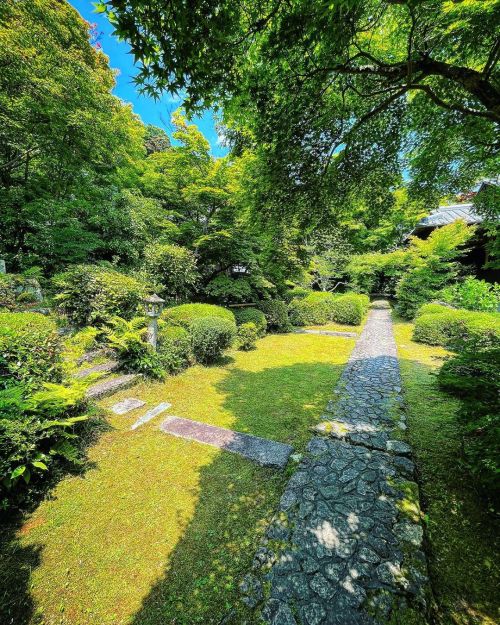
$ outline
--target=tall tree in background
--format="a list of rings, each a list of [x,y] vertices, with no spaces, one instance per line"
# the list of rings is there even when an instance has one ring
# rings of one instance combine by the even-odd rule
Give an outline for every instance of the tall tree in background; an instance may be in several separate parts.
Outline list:
[[[237,145],[253,144],[265,164],[265,189],[267,209],[287,215],[301,213],[307,221],[323,219],[332,214],[374,199],[391,210],[390,189],[401,185],[403,170],[410,170],[412,195],[435,199],[498,170],[498,127],[500,120],[500,93],[498,61],[500,57],[500,0],[369,0],[362,2],[355,0],[263,0],[194,0],[187,5],[183,0],[105,0],[99,10],[108,10],[117,34],[130,42],[133,54],[143,62],[137,83],[147,93],[185,90],[189,108],[218,102],[223,105]]]

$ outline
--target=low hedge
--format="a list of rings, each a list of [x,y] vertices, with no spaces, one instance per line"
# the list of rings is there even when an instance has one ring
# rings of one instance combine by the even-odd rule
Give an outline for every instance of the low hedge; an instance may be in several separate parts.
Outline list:
[[[190,325],[189,330],[194,356],[198,363],[209,364],[214,362],[220,358],[225,350],[231,347],[236,337],[236,326],[234,322],[229,319],[221,317],[200,317],[193,320]]]
[[[286,332],[290,330],[291,326],[288,314],[288,309],[285,301],[273,299],[275,300],[264,300],[259,303],[260,310],[264,313],[267,323],[269,329],[276,332]]]
[[[349,293],[342,295],[334,295],[328,292],[312,292],[304,298],[297,298],[292,301],[289,306],[289,313],[291,321],[296,325],[303,325],[324,324],[330,321],[352,325],[359,325],[368,309],[369,305],[369,300],[368,296],[354,293]]]
[[[220,318],[236,324],[235,316],[230,310],[216,305],[200,303],[191,303],[172,307],[165,310],[162,315],[162,319],[168,323],[189,328],[195,320],[203,318]]]
[[[255,324],[259,338],[266,334],[267,326],[267,321],[264,313],[256,308],[249,307],[234,310],[234,316],[235,316],[237,325],[240,326],[247,323],[251,323]]]
[[[147,290],[145,284],[135,278],[109,268],[93,265],[77,265],[66,272],[55,275],[52,282],[56,292],[55,301],[59,311],[67,316],[71,322],[79,326],[103,323],[107,322],[111,317],[117,316],[128,320],[136,315]]]
[[[496,345],[500,339],[500,313],[484,313],[453,309],[447,309],[441,312],[422,314],[416,318],[413,335],[413,340],[432,345],[440,345],[454,349],[459,349],[469,343],[474,342],[482,346]]]
[[[58,381],[61,376],[61,343],[54,321],[50,318],[41,314],[28,312],[0,313],[0,388],[8,385],[13,382],[20,382],[31,387],[37,387],[46,381]]]
[[[450,311],[450,310],[454,310],[454,307],[442,304],[438,302],[431,302],[421,306],[416,313],[416,317],[419,317],[425,314],[433,314],[446,313]]]

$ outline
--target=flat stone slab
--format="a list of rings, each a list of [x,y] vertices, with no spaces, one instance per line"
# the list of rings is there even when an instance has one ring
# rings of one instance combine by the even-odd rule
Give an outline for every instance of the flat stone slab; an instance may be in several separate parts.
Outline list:
[[[161,428],[164,432],[186,439],[206,444],[238,454],[263,466],[283,468],[286,464],[290,455],[293,451],[293,447],[287,444],[270,440],[244,433],[237,432],[227,429],[191,420],[173,416],[168,418],[162,423]]]
[[[128,398],[124,400],[115,404],[111,407],[111,411],[118,415],[122,415],[135,409],[143,406],[145,403],[144,401],[134,398]]]
[[[79,371],[74,374],[74,377],[78,379],[82,379],[87,377],[92,374],[97,373],[103,373],[101,372],[109,373],[115,371],[119,365],[118,361],[110,360],[105,362]]]
[[[88,388],[85,395],[87,399],[99,399],[111,395],[119,390],[132,386],[141,376],[138,374],[128,374],[113,378],[104,380],[97,383]]]
[[[358,334],[354,332],[348,332],[325,330],[303,329],[299,329],[294,332],[298,334],[311,334],[315,335],[336,336],[354,338],[358,336]]]
[[[152,409],[147,412],[141,417],[131,426],[131,430],[134,430],[146,423],[172,406],[167,402],[163,402],[158,405]],[[144,404],[144,402],[141,403]]]

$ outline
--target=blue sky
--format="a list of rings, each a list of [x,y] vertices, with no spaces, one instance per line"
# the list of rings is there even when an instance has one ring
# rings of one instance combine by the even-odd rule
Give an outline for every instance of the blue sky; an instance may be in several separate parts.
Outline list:
[[[123,100],[132,104],[135,112],[142,118],[143,122],[160,126],[170,135],[172,131],[170,120],[171,115],[181,104],[180,99],[175,98],[168,94],[158,101],[139,94],[135,88],[132,78],[137,72],[133,62],[133,58],[128,52],[129,46],[111,35],[113,29],[104,14],[96,14],[91,0],[69,0],[83,18],[92,23],[96,23],[100,36],[99,41],[105,54],[109,57],[111,68],[119,70],[114,94]],[[207,111],[203,116],[194,118],[193,122],[198,126],[210,143],[214,156],[222,156],[227,153],[227,149],[219,145],[212,111]]]

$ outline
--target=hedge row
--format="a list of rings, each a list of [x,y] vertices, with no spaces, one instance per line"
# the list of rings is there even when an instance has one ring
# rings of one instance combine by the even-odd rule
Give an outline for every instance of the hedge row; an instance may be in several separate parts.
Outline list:
[[[367,311],[369,307],[369,296],[360,294],[350,293],[342,295],[336,295],[326,292],[310,292],[307,296],[293,299],[289,306],[289,313],[291,322],[295,325],[303,325],[324,324],[330,321],[352,325],[359,325]]]

